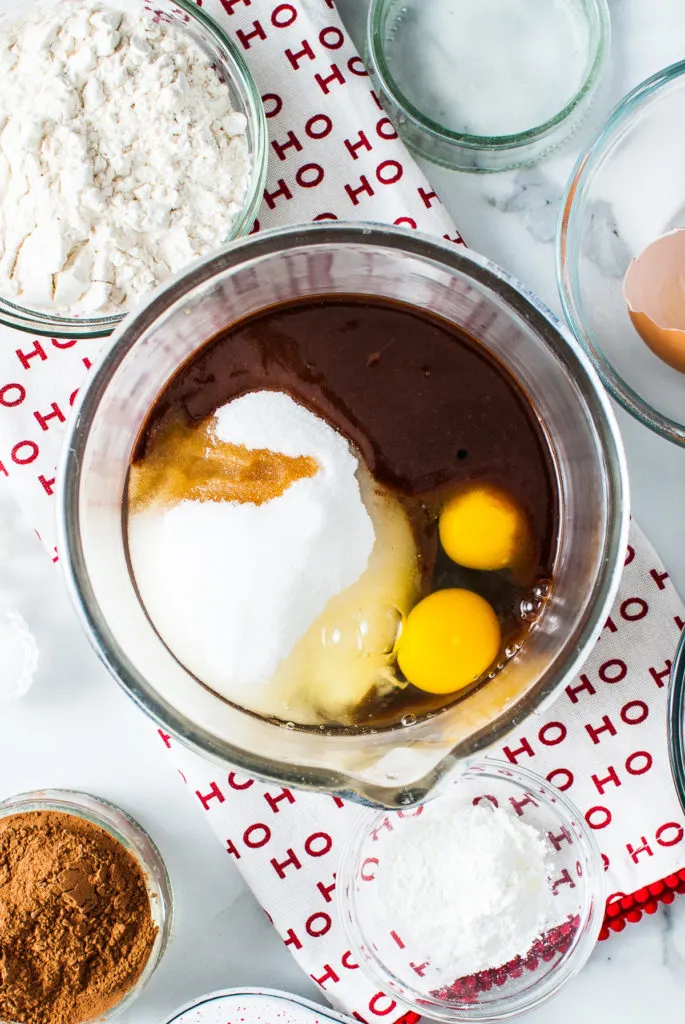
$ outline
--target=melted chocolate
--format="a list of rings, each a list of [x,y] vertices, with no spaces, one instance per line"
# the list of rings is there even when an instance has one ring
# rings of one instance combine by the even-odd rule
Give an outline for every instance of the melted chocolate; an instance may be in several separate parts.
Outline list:
[[[407,496],[426,496],[463,480],[487,479],[500,484],[514,496],[528,514],[538,543],[540,572],[550,574],[557,527],[557,499],[551,455],[539,423],[526,396],[506,370],[476,341],[439,318],[416,311],[414,307],[361,297],[326,297],[274,307],[242,322],[208,342],[175,376],[154,406],[152,424],[174,406],[194,422],[206,418],[231,399],[250,391],[267,388],[288,392],[347,436],[361,453],[374,477],[382,484]],[[136,458],[145,451],[145,433]]]

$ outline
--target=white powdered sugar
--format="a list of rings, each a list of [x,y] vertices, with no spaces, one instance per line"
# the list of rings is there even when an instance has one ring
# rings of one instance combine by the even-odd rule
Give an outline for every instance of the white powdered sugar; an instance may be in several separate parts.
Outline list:
[[[357,581],[366,569],[376,539],[373,524],[364,504],[356,474],[358,462],[346,440],[325,422],[281,392],[259,391],[236,399],[217,411],[214,427],[219,440],[293,456],[312,456],[319,465],[315,476],[294,481],[283,494],[262,504],[186,500],[169,508],[152,507],[129,516],[129,548],[136,581],[145,607],[158,632],[181,662],[215,691],[253,710],[270,710],[260,691],[333,597]]]
[[[0,292],[6,298],[45,310],[82,314],[120,312],[185,265],[224,241],[243,203],[251,174],[244,115],[232,109],[228,90],[199,46],[175,25],[156,21],[139,6],[122,7],[70,0],[38,9],[0,31]]]
[[[382,879],[383,899],[400,922],[402,936],[408,947],[429,962],[436,977],[448,983],[479,971],[502,966],[519,955],[525,955],[542,932],[551,925],[552,893],[548,879],[550,867],[545,838],[537,830],[501,808],[482,803],[475,806],[465,804],[450,814],[439,801],[426,805],[421,815],[412,821],[412,828],[400,830],[385,848]]]

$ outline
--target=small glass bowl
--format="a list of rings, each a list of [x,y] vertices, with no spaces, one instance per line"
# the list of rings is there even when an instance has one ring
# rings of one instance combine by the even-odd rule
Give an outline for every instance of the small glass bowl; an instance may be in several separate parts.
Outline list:
[[[398,921],[391,918],[382,894],[383,844],[400,829],[409,836],[419,809],[361,817],[345,848],[338,873],[338,906],[353,954],[369,977],[422,1016],[448,1022],[504,1020],[535,1008],[552,997],[582,968],[595,946],[603,920],[605,901],[604,871],[600,851],[580,812],[557,790],[531,772],[489,759],[473,762],[453,784],[435,800],[447,814],[458,815],[461,809],[486,801],[507,810],[548,837],[548,847],[552,871],[549,882],[554,893],[556,926],[552,926],[530,951],[521,950],[521,957],[498,969],[483,971],[436,991],[421,973],[429,963],[432,950],[413,947],[397,934]],[[449,858],[449,849],[436,850],[436,857]]]
[[[234,988],[214,992],[189,1002],[174,1013],[166,1024],[226,1024],[227,1020],[280,1021],[284,1024],[321,1024],[326,1021],[335,1024],[350,1024],[349,1017],[341,1015],[329,1007],[325,1007],[296,995],[273,989],[245,988]]]
[[[72,815],[98,826],[120,844],[136,859],[143,873],[148,893],[152,921],[157,930],[155,941],[147,962],[137,982],[119,1002],[104,1014],[94,1019],[93,1024],[112,1020],[130,1007],[146,986],[158,966],[167,946],[173,924],[173,900],[170,879],[158,848],[142,827],[122,809],[104,799],[85,793],[64,789],[46,789],[17,795],[0,802],[0,820],[16,815],[31,812],[55,812]]]
[[[174,25],[204,51],[226,84],[234,110],[243,113],[247,120],[247,141],[252,160],[250,178],[241,213],[236,217],[225,243],[249,233],[261,203],[266,176],[268,138],[265,115],[259,91],[240,53],[226,32],[193,0],[154,0],[154,15]],[[0,295],[0,323],[24,332],[56,338],[96,338],[110,335],[126,315],[127,310],[116,314],[73,317],[25,306]],[[46,0],[24,0],[18,8],[14,0],[0,0],[0,23],[12,23],[19,9],[24,16],[33,8],[44,6]],[[101,4],[122,7],[121,0],[100,0]],[[152,16],[150,6],[141,1],[141,10]]]
[[[570,327],[588,353],[609,393],[636,419],[660,435],[681,446],[685,444],[685,376],[663,363],[642,341],[631,321],[623,295],[623,281],[630,262],[652,241],[670,230],[685,226],[685,179],[682,174],[685,146],[680,128],[685,118],[685,61],[678,62],[650,77],[628,94],[614,110],[605,126],[580,159],[567,187],[557,238],[557,275],[562,304]]]
[[[673,662],[670,675],[668,711],[668,741],[670,762],[673,780],[681,807],[685,814],[685,630],[681,637]]]
[[[510,0],[497,11],[479,0],[373,0],[367,22],[367,63],[384,105],[408,148],[447,168],[483,173],[499,171],[534,162],[559,144],[577,127],[595,94],[610,50],[610,18],[606,0],[566,0],[552,5],[548,0]],[[516,92],[515,82],[520,81],[524,90]]]

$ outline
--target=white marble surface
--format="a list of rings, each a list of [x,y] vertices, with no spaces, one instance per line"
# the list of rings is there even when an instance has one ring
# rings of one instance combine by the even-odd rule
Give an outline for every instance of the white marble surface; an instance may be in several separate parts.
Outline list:
[[[7,600],[24,613],[40,643],[41,664],[34,688],[20,704],[0,710],[0,797],[44,785],[86,788],[128,808],[155,836],[167,861],[176,893],[177,926],[169,952],[145,994],[122,1020],[122,1024],[162,1024],[177,1005],[212,988],[250,984],[280,987],[315,998],[319,996],[291,959],[222,850],[175,779],[148,724],[107,677],[78,629],[59,575],[47,561],[37,540],[22,526],[13,507],[0,494],[0,605]],[[523,1018],[531,1024],[571,1024],[582,1014],[586,1024],[675,1024],[683,1019],[685,996],[685,897],[678,902],[599,947],[583,973],[548,1007]],[[558,311],[552,242],[561,188],[591,122],[563,153],[536,169],[496,176],[472,177],[426,168],[469,243],[526,281],[554,310]],[[635,515],[659,549],[681,592],[685,595],[685,546],[682,542],[681,512],[685,498],[685,452],[675,449],[620,414],[629,459]],[[648,74],[685,54],[685,3],[681,0],[613,0],[614,60],[607,88],[593,115],[594,124],[624,92]],[[368,0],[339,0],[339,7],[358,40]]]

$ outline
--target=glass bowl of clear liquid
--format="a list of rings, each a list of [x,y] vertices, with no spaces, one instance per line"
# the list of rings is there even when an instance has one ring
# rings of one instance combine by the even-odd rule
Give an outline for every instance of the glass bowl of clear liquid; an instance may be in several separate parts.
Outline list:
[[[377,0],[373,1],[368,18],[367,61],[383,102],[407,146],[440,165],[479,173],[497,171],[534,162],[559,144],[574,130],[590,106],[606,64],[610,39],[610,23],[607,0]]]

